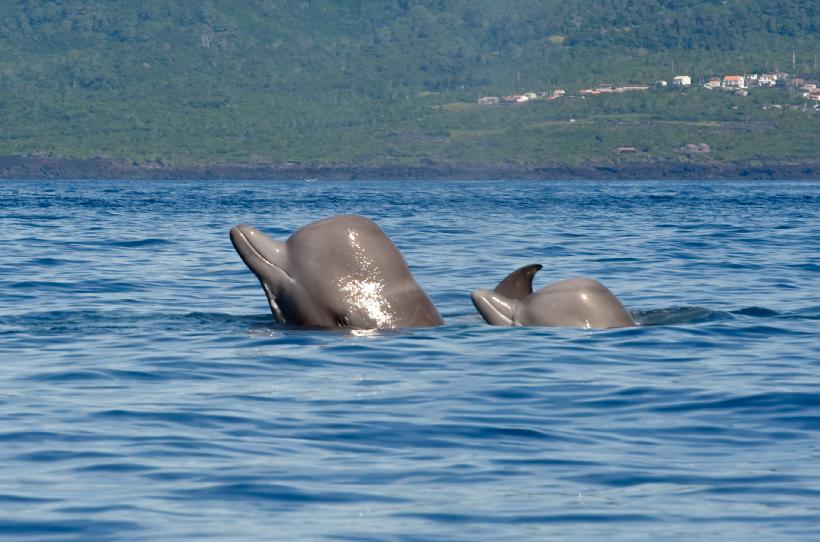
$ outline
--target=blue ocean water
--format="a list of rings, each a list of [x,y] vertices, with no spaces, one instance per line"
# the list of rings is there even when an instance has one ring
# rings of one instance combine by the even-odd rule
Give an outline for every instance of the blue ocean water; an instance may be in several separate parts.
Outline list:
[[[0,540],[347,540],[820,540],[820,184],[813,182],[4,182],[0,191]],[[375,220],[393,240],[448,323],[441,328],[386,332],[294,330],[275,326],[258,282],[233,251],[227,232],[236,223],[249,223],[282,240],[307,222],[340,213],[361,213]],[[469,302],[469,290],[492,287],[511,270],[534,261],[544,264],[535,287],[575,275],[595,276],[618,295],[643,326],[609,331],[551,328],[496,328],[485,325]]]

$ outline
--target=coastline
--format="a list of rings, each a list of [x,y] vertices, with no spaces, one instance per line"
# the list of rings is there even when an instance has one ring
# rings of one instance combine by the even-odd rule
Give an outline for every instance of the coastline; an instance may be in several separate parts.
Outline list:
[[[102,158],[87,159],[10,156],[0,156],[0,180],[25,180],[29,179],[62,180],[285,180],[319,179],[326,180],[408,180],[419,179],[442,180],[666,180],[820,180],[820,160],[813,162],[773,162],[759,161],[700,163],[677,161],[585,164],[580,165],[547,164],[531,167],[509,166],[488,167],[432,164],[421,166],[388,166],[269,164],[210,164],[176,165],[140,164],[120,162]]]

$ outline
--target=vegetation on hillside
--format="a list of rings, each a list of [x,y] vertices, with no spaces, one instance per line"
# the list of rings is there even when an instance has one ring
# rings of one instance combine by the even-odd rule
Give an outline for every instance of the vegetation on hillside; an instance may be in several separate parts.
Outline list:
[[[649,92],[639,96],[614,96],[599,100],[570,100],[519,107],[487,109],[473,105],[478,96],[607,82],[652,81],[681,73],[704,77],[718,73],[781,69],[817,77],[819,9],[815,3],[798,1],[634,0],[516,2],[511,0],[289,0],[229,1],[22,0],[0,4],[0,155],[103,156],[120,160],[169,163],[286,162],[337,164],[522,164],[625,160],[612,155],[612,147],[626,143],[642,149],[633,159],[816,159],[818,115],[760,109],[766,100],[792,104],[796,99],[783,88],[744,98],[702,93]],[[708,157],[684,157],[675,151],[681,144],[707,140],[714,150]]]

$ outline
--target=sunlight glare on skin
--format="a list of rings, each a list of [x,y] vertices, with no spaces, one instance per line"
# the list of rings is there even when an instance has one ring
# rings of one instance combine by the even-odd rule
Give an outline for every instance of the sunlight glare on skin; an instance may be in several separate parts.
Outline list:
[[[384,286],[379,282],[357,280],[349,279],[340,286],[341,291],[349,294],[353,304],[365,311],[368,317],[373,320],[378,327],[394,327],[391,308],[388,302],[383,297]]]
[[[397,327],[393,319],[393,311],[385,296],[384,284],[378,277],[382,274],[373,260],[369,258],[358,242],[358,232],[349,229],[348,237],[358,259],[360,269],[364,270],[368,277],[357,277],[349,276],[339,280],[339,289],[349,295],[353,304],[363,310],[376,326],[382,328]]]

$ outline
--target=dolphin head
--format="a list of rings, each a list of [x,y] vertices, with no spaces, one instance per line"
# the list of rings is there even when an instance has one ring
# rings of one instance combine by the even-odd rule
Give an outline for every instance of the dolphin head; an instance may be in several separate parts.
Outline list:
[[[316,325],[332,326],[336,324],[332,315],[320,305],[314,303],[309,292],[291,276],[287,244],[273,239],[258,229],[245,225],[238,225],[230,230],[230,239],[235,249],[243,261],[259,280],[266,295],[275,319],[281,324],[293,324],[302,325],[306,322]]]
[[[443,323],[434,306],[416,282],[399,251],[384,233],[372,220],[356,215],[342,215],[317,221],[300,228],[283,243],[272,239],[257,229],[242,225],[234,227],[229,234],[233,244],[242,259],[258,278],[266,294],[275,318],[279,323],[305,327],[325,328],[346,327],[375,329],[434,326]]]
[[[512,326],[521,325],[516,318],[520,302],[534,293],[532,285],[535,274],[543,268],[542,264],[531,264],[520,268],[511,273],[497,285],[493,291],[482,289],[476,290],[471,293],[471,298],[476,308],[481,315],[489,324],[499,326]]]
[[[471,298],[473,303],[476,308],[485,321],[491,325],[498,326],[515,326],[520,324],[516,323],[516,314],[518,310],[519,301],[494,291],[483,289],[472,291]]]

